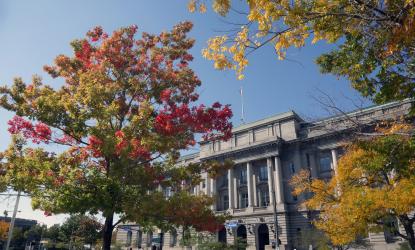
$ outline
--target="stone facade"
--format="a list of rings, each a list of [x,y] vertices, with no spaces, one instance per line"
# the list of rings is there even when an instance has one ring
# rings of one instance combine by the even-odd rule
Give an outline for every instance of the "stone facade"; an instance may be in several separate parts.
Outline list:
[[[247,249],[271,249],[271,244],[274,240],[275,229],[277,231],[281,249],[308,249],[309,247],[301,244],[300,239],[304,232],[312,230],[310,222],[318,212],[309,211],[299,205],[305,197],[293,196],[289,181],[293,175],[302,169],[309,169],[313,178],[329,179],[336,171],[338,158],[342,153],[342,145],[348,140],[358,124],[367,127],[379,120],[395,118],[407,114],[411,106],[411,101],[403,101],[369,108],[339,116],[328,118],[315,122],[306,122],[293,111],[288,112],[251,123],[243,125],[234,129],[232,138],[228,141],[210,141],[200,143],[200,152],[182,158],[182,164],[191,161],[221,160],[232,159],[236,165],[224,175],[216,179],[209,179],[205,173],[203,182],[193,190],[196,195],[201,192],[216,197],[216,203],[212,208],[218,213],[227,212],[232,215],[232,223],[237,226],[219,232],[217,236],[218,240],[233,243],[237,237],[246,238],[248,245]],[[151,235],[142,233],[137,225],[123,225],[117,232],[117,242],[123,244],[128,249],[135,249],[139,246],[144,249],[151,246]],[[395,249],[401,239],[392,235],[380,233],[369,235],[368,240],[376,249]],[[173,233],[157,234],[163,236],[163,249],[183,249],[178,245],[181,233],[179,229]],[[276,224],[274,218],[274,203],[276,209],[277,219]]]

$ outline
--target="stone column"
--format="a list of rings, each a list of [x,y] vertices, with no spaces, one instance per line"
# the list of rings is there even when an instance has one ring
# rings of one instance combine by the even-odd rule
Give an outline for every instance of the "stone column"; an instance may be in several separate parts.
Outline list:
[[[253,173],[252,164],[249,162],[246,163],[247,171],[247,180],[248,198],[248,207],[253,207],[254,205],[254,194],[253,189],[254,191],[253,184]]]
[[[238,187],[237,178],[234,173],[233,176],[233,186],[234,192],[233,190],[234,200],[234,208],[239,208],[238,203]]]
[[[258,206],[257,189],[257,178],[255,173],[253,170],[253,197],[254,201],[253,203],[254,207],[257,207]]]
[[[337,153],[336,149],[332,149],[331,151],[332,157],[332,165],[334,172],[335,175],[337,175]]]
[[[181,183],[181,190],[184,191],[186,187],[186,183],[185,180],[182,180]]]
[[[207,178],[211,181],[210,182],[208,185],[210,186],[210,195],[213,197],[215,197],[214,204],[211,207],[211,209],[215,211],[217,207],[217,198],[215,196],[216,194],[216,179],[214,178]]]
[[[207,196],[211,196],[211,179],[208,175],[207,173],[206,178],[205,180],[202,180],[206,182],[206,192],[205,192]]]
[[[228,195],[229,205],[229,209],[233,209],[234,207],[234,190],[233,185],[234,187],[233,176],[233,168],[232,168],[228,170]]]
[[[270,201],[269,205],[272,205],[274,202],[273,192],[272,191],[274,187],[273,186],[273,179],[272,175],[273,175],[272,161],[271,157],[268,157],[267,160],[267,168],[268,182],[269,200]]]
[[[277,204],[280,204],[284,202],[284,198],[283,181],[283,175],[282,171],[281,162],[279,156],[276,156],[275,159],[275,164],[274,181],[275,179],[274,185],[275,183],[276,196]]]
[[[337,157],[337,153],[336,149],[332,149],[331,151],[332,157],[332,168],[334,172],[334,178],[336,179],[336,183],[338,181],[337,177],[338,171]],[[341,191],[339,183],[337,183],[335,190],[336,195],[340,195],[341,193]]]
[[[200,182],[199,184],[195,186],[195,194],[197,197],[200,193]]]

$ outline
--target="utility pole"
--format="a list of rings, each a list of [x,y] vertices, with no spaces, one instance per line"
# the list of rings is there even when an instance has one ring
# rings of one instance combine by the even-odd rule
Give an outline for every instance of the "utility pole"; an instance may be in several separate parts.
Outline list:
[[[19,202],[21,193],[21,191],[18,191],[17,197],[16,199],[15,206],[13,211],[13,215],[11,219],[11,222],[9,228],[8,237],[7,241],[6,248],[5,250],[9,250],[10,245],[12,237],[16,217],[18,209]]]

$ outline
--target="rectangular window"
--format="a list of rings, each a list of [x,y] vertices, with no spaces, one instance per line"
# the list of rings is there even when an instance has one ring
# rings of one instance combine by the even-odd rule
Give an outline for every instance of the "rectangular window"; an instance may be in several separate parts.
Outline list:
[[[269,205],[269,194],[268,190],[264,189],[261,189],[260,192],[260,206],[265,207]]]
[[[240,184],[247,184],[247,173],[246,169],[242,169],[240,173]]]
[[[248,207],[248,193],[245,193],[245,192],[241,194],[241,208],[245,208]]]
[[[226,174],[218,178],[218,183],[220,183],[219,187],[224,188],[222,187],[227,187],[228,185],[228,175]]]
[[[223,210],[227,210],[229,207],[229,196],[227,195],[223,195]]]
[[[290,163],[290,166],[292,174],[293,174],[297,171],[295,171],[295,167],[293,163]]]
[[[202,188],[206,188],[206,184],[207,180],[203,180],[202,183]]]
[[[259,180],[262,181],[267,181],[268,179],[267,167],[265,166],[261,166],[259,169]]]
[[[320,157],[320,171],[323,172],[331,171],[331,167],[332,161],[330,156],[322,156],[324,157]]]

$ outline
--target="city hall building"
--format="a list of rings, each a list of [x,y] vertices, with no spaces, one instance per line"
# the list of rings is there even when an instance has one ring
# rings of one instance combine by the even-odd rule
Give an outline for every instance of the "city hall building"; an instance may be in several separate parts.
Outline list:
[[[226,174],[216,179],[211,179],[204,173],[204,181],[194,188],[194,194],[204,193],[216,197],[216,204],[212,207],[218,214],[228,212],[232,217],[223,230],[217,233],[217,240],[234,244],[235,238],[244,238],[248,243],[247,249],[272,249],[275,229],[277,232],[281,249],[309,249],[311,245],[304,245],[304,233],[312,229],[311,222],[317,215],[318,211],[309,211],[300,205],[305,197],[293,195],[289,180],[302,169],[309,169],[312,178],[329,180],[335,173],[337,168],[337,160],[342,153],[344,144],[353,135],[357,125],[368,128],[377,121],[397,118],[408,114],[412,102],[408,100],[373,107],[312,122],[305,121],[293,111],[280,114],[234,128],[232,138],[228,141],[209,141],[200,143],[200,152],[182,157],[181,164],[197,161],[233,159],[234,167],[228,170]],[[123,224],[117,230],[116,242],[127,249],[151,249],[151,245],[162,245],[162,249],[183,249],[180,245],[181,230],[178,228],[170,232],[143,232],[139,225]],[[374,249],[396,249],[402,239],[385,231],[384,233],[369,234],[367,240]],[[274,218],[274,203],[276,208],[276,224]]]

